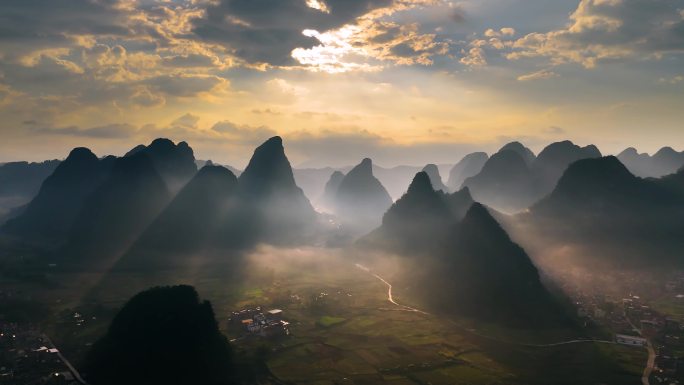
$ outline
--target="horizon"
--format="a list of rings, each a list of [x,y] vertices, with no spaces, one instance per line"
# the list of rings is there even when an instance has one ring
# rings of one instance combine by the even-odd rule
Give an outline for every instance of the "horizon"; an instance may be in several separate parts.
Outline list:
[[[399,167],[423,167],[429,164],[434,164],[441,168],[454,166],[467,155],[477,152],[483,152],[490,156],[500,150],[504,145],[514,142],[519,142],[524,146],[528,148],[537,156],[543,149],[552,144],[565,141],[569,141],[576,145],[583,147],[594,145],[593,143],[582,144],[574,142],[569,139],[562,139],[546,143],[540,143],[535,146],[528,146],[525,142],[515,141],[503,143],[497,147],[493,146],[488,150],[473,148],[472,151],[466,151],[458,154],[449,162],[449,154],[437,155],[437,159],[444,159],[444,161],[432,161],[427,154],[424,163],[411,163],[407,162],[392,164],[383,163],[373,156],[363,155],[356,160],[349,163],[326,164],[318,163],[314,160],[307,160],[297,163],[293,159],[288,152],[288,146],[287,139],[283,137],[283,144],[293,169],[322,169],[331,168],[337,170],[353,167],[364,158],[370,158],[375,166],[389,169]],[[99,153],[94,149],[85,145],[78,145],[67,151],[63,156],[54,158],[40,158],[39,154],[34,160],[30,156],[21,159],[5,160],[0,159],[0,164],[26,161],[30,163],[37,163],[52,160],[62,161],[67,157],[69,152],[75,148],[81,147],[88,148],[99,158],[110,156],[122,157],[129,151],[139,145],[148,146],[151,142],[134,144],[118,153],[109,152]],[[203,157],[189,141],[179,140],[174,143],[186,142],[193,150],[197,161],[210,161],[217,165],[234,167],[239,170],[244,170],[252,154],[247,155],[237,163],[229,163],[214,159]],[[683,152],[672,146],[665,145],[652,152],[643,152],[636,146],[629,146],[616,152],[605,152],[600,146],[596,146],[603,156],[617,156],[622,152],[628,149],[635,149],[639,155],[645,154],[652,157],[660,150],[670,148],[677,152]],[[160,137],[155,139],[170,139],[168,138]],[[257,143],[254,147],[255,148],[261,143]]]
[[[572,385],[684,385],[684,0],[0,0],[0,383],[84,385],[383,385]]]
[[[278,133],[288,142],[293,164],[340,166],[369,155],[381,164],[455,163],[462,155],[476,150],[490,153],[509,141],[519,140],[538,153],[543,144],[566,138],[583,145],[593,143],[606,153],[616,154],[631,145],[650,154],[667,145],[678,147],[683,143],[684,59],[684,4],[677,0],[654,3],[644,0],[606,2],[586,0],[550,4],[544,1],[361,0],[355,1],[290,0],[251,6],[238,0],[120,0],[104,1],[74,0],[65,8],[54,2],[9,1],[0,4],[3,26],[0,44],[0,161],[58,159],[75,146],[86,146],[98,153],[123,153],[132,146],[159,137],[189,141],[200,157],[238,166],[258,143]]]

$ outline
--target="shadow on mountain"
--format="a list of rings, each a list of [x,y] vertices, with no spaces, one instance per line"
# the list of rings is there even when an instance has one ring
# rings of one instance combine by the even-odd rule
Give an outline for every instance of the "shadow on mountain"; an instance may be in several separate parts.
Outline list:
[[[69,260],[80,265],[108,265],[112,258],[118,258],[137,238],[157,216],[169,202],[169,194],[166,185],[156,170],[150,158],[142,152],[131,156],[117,159],[110,175],[87,199],[74,222],[67,244],[61,253]]]
[[[290,163],[285,154],[281,138],[276,136],[268,140],[256,149],[248,165],[239,178],[239,191],[240,197],[249,210],[254,214],[254,219],[258,224],[256,237],[263,241],[275,244],[293,244],[300,243],[315,236],[316,230],[317,215],[311,204],[300,188],[296,184]]]
[[[420,172],[415,178],[406,194],[393,205],[384,217],[382,226],[358,242],[360,247],[382,250],[403,255],[421,267],[423,271],[413,271],[414,280],[418,277],[415,286],[423,288],[421,295],[424,301],[438,311],[465,315],[520,326],[542,326],[559,325],[569,322],[559,300],[555,299],[542,284],[537,270],[523,249],[514,243],[485,207],[473,202],[467,189],[455,194],[446,194],[434,190],[426,173]]]
[[[179,191],[194,175],[197,171],[193,149],[185,142],[180,142],[176,144],[169,139],[161,138],[153,140],[149,146],[138,145],[127,153],[124,157],[129,157],[141,153],[147,155],[152,162],[155,168],[166,184],[172,195]]]
[[[655,269],[683,265],[680,256],[684,246],[684,171],[659,179],[644,179],[634,176],[616,157],[609,157],[581,160],[571,164],[552,193],[535,205],[526,213],[519,214],[513,221],[513,230],[522,238],[535,238],[529,241],[533,247],[544,249],[574,246],[582,250],[577,256],[583,265],[595,265],[627,267],[649,266]]]
[[[254,215],[246,210],[239,199],[238,180],[232,172],[222,166],[205,166],[195,176],[177,195],[117,264],[116,269],[166,269],[192,266],[201,262],[196,260],[200,256],[215,258],[227,263],[231,255],[256,244],[259,231]]]
[[[68,156],[43,183],[37,195],[27,206],[19,216],[8,221],[3,227],[3,231],[33,244],[43,244],[47,247],[55,247],[64,243],[85,201],[107,177],[114,163],[114,157],[108,157],[100,160],[89,150],[85,148],[75,148]]]

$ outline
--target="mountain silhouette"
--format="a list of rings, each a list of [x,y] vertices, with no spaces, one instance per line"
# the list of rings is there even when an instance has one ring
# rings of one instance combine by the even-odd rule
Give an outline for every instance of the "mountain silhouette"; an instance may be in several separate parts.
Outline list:
[[[168,139],[162,138],[154,139],[149,146],[139,145],[127,153],[124,157],[129,157],[138,154],[145,154],[150,158],[158,172],[162,177],[172,193],[179,191],[182,186],[197,172],[197,168],[193,151],[186,142],[180,142],[177,144]]]
[[[338,186],[334,204],[335,212],[342,221],[350,227],[356,228],[360,232],[368,231],[378,226],[384,213],[392,204],[392,200],[388,192],[373,174],[373,167],[371,159],[367,158],[347,173]]]
[[[445,298],[435,297],[456,308],[459,312],[502,321],[530,325],[544,325],[548,323],[561,321],[564,317],[560,306],[540,281],[539,273],[524,250],[510,239],[507,233],[492,216],[486,208],[478,203],[474,203],[456,229],[455,234],[444,257],[444,267],[448,272],[447,279],[439,285],[446,293]]]
[[[422,171],[427,173],[434,189],[438,191],[449,192],[448,188],[444,185],[437,166],[433,164],[429,164],[424,167]]]
[[[535,199],[534,177],[530,168],[518,151],[508,150],[501,150],[492,156],[485,164],[481,172],[475,176],[465,180],[464,187],[468,187],[475,200],[508,212],[516,212],[529,206]]]
[[[502,147],[498,152],[508,151],[512,151],[517,153],[525,162],[528,166],[532,164],[536,158],[534,154],[530,149],[526,147],[520,142],[515,141],[507,144]]]
[[[54,171],[43,183],[36,197],[30,202],[21,215],[8,221],[2,229],[11,234],[36,241],[44,241],[50,244],[58,244],[64,241],[87,197],[102,183],[109,173],[113,164],[114,158],[106,158],[99,160],[88,148],[75,148],[64,161],[59,164]]]
[[[524,210],[551,192],[567,167],[572,163],[581,159],[602,157],[600,152],[593,144],[582,148],[569,141],[563,141],[550,144],[535,158],[531,151],[518,142],[508,144],[490,158],[478,174],[464,181],[463,185],[469,188],[476,200],[501,211],[512,213]]]
[[[242,212],[242,206],[238,196],[238,180],[232,172],[221,166],[205,166],[181,190],[141,236],[120,263],[120,267],[147,267],[154,265],[168,267],[176,263],[181,264],[191,262],[190,256],[194,253],[202,251],[236,249],[254,241],[253,235],[256,231],[249,225],[250,216]]]
[[[117,159],[108,178],[87,197],[74,222],[64,253],[70,257],[97,263],[103,262],[109,257],[118,256],[127,249],[157,216],[169,201],[169,193],[166,185],[154,166],[150,158],[143,152],[134,155]]]
[[[462,159],[451,169],[447,184],[450,191],[458,191],[461,187],[466,179],[476,175],[480,172],[489,158],[487,154],[483,152],[476,152],[467,155]]]
[[[537,182],[536,186],[539,198],[551,192],[569,165],[577,160],[602,157],[601,153],[596,146],[592,145],[581,147],[569,141],[563,141],[550,144],[540,152],[533,164],[533,169]]]
[[[419,172],[415,176],[406,193],[389,208],[382,218],[382,225],[360,241],[363,244],[367,244],[393,251],[402,252],[432,252],[443,247],[443,242],[453,220],[449,207],[445,200],[445,194],[440,191],[435,191],[432,186],[431,180],[426,172]]]
[[[671,261],[684,244],[684,228],[680,225],[684,215],[684,171],[662,179],[643,179],[634,175],[614,156],[581,160],[572,164],[563,175],[552,193],[531,208],[530,212],[519,216],[520,220],[529,227],[524,227],[546,241],[560,244],[575,243],[592,249],[608,261],[643,264],[656,259],[662,262]]]
[[[85,368],[88,382],[94,385],[160,385],[177,384],[226,385],[236,383],[236,369],[233,363],[233,355],[227,339],[221,334],[210,302],[200,300],[196,290],[189,286],[154,287],[136,295],[128,301],[113,319],[106,334],[95,343],[86,357]]]
[[[559,321],[564,318],[558,305],[541,283],[537,270],[523,249],[513,242],[505,231],[483,205],[473,202],[467,187],[453,195],[433,190],[428,174],[421,172],[416,175],[406,194],[394,203],[384,217],[382,225],[358,242],[359,246],[396,253],[411,259],[420,266],[411,270],[413,280],[417,280],[416,285],[425,289],[420,295],[424,295],[427,303],[442,312],[453,312],[513,323],[540,325]]]
[[[316,213],[308,199],[296,184],[291,166],[285,154],[282,139],[277,136],[268,140],[256,149],[247,167],[238,179],[240,195],[246,203],[254,206],[255,214],[263,224],[261,228],[265,238],[275,242],[286,242],[294,240],[312,232],[316,219]]]
[[[330,176],[329,180],[326,182],[323,195],[321,199],[322,203],[328,208],[334,209],[335,199],[340,185],[345,176],[342,172],[338,171],[334,171]]]
[[[684,166],[684,152],[679,153],[669,147],[664,147],[652,156],[645,153],[640,153],[634,148],[630,147],[620,153],[617,157],[634,175],[645,178],[648,177],[660,177],[674,173]]]

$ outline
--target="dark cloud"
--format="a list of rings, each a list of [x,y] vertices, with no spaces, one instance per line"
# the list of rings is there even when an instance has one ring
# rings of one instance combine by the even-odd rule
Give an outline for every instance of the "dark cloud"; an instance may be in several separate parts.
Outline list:
[[[70,35],[108,35],[115,36],[128,35],[130,31],[127,18],[127,12],[118,0],[2,0],[0,4],[0,47],[4,50],[10,50],[19,57],[23,53],[36,49],[49,48],[69,40]]]
[[[336,28],[351,22],[372,10],[392,5],[394,0],[325,0],[328,13],[309,7],[305,0],[221,0],[218,4],[208,7],[205,16],[194,20],[194,33],[202,39],[221,44],[232,50],[236,56],[250,63],[266,63],[274,65],[286,65],[295,63],[291,56],[292,50],[299,47],[309,48],[319,43],[315,38],[304,36],[302,30],[311,29],[321,32]]]
[[[460,7],[456,7],[454,8],[453,8],[450,14],[450,18],[453,22],[458,23],[464,23],[466,20],[466,14],[464,10]]]

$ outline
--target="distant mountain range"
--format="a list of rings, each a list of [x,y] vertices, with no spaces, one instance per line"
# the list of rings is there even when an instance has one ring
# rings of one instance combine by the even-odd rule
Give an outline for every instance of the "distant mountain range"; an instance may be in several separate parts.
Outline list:
[[[0,166],[0,224],[13,215],[18,215],[17,209],[26,204],[37,194],[43,181],[50,176],[61,162],[57,160],[50,160],[39,163],[15,162],[5,163]]]
[[[184,141],[176,144],[166,139],[156,139],[147,146],[137,146],[121,158],[110,156],[99,158],[86,148],[75,148],[64,161],[50,161],[38,164],[16,163],[0,165],[1,191],[35,196],[0,228],[13,239],[53,252],[54,260],[103,261],[125,256],[120,262],[143,265],[160,262],[156,256],[173,254],[181,256],[207,250],[238,252],[261,242],[283,245],[298,245],[321,241],[321,218],[298,183],[298,177],[318,182],[325,176],[316,205],[330,210],[345,227],[354,228],[357,237],[379,227],[364,239],[391,239],[387,247],[421,250],[450,248],[441,242],[458,238],[458,227],[475,202],[506,212],[523,212],[513,217],[493,213],[522,242],[537,236],[541,242],[549,245],[573,242],[602,252],[606,259],[619,259],[620,252],[633,261],[645,260],[644,255],[663,261],[673,261],[684,245],[681,224],[684,202],[684,170],[657,179],[636,177],[623,162],[642,167],[645,174],[664,173],[680,169],[681,154],[666,148],[652,157],[641,155],[625,160],[637,152],[628,149],[617,157],[603,157],[595,146],[580,147],[568,141],[550,144],[536,156],[520,142],[509,143],[490,157],[483,153],[471,153],[452,168],[446,186],[442,179],[439,166],[380,168],[367,159],[351,169],[292,170],[280,137],[273,137],[258,147],[245,170],[238,175],[224,167],[196,160],[192,149]],[[404,194],[395,203],[380,174]],[[402,188],[397,187],[410,171],[414,175]],[[35,193],[37,181],[52,170]],[[462,179],[462,184],[454,193],[453,186]],[[197,163],[205,166],[197,172]],[[623,245],[631,245],[626,253]]]
[[[528,149],[518,142],[514,142],[506,145],[489,159],[478,174],[465,180],[463,186],[469,187],[475,199],[502,211],[509,212],[516,212],[527,208],[550,192],[555,186],[558,180],[569,165],[574,162],[581,159],[601,157],[601,152],[594,146],[580,147],[569,141],[564,141],[550,144],[537,157]]]
[[[617,157],[634,175],[641,177],[660,177],[674,173],[684,167],[684,152],[678,152],[669,147],[664,147],[652,156],[638,153],[635,148],[629,148],[620,153]]]

